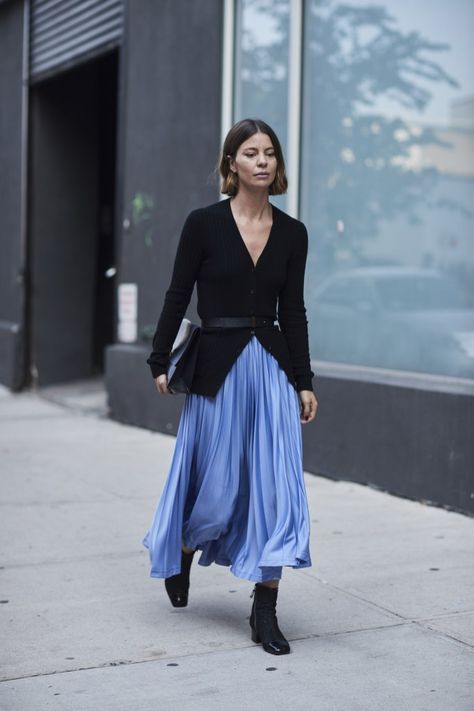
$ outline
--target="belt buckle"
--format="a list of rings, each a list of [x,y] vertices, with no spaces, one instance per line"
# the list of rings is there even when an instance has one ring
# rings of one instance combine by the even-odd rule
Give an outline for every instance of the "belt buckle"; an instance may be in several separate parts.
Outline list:
[[[252,315],[251,318],[251,326],[254,327],[256,326],[256,316]]]

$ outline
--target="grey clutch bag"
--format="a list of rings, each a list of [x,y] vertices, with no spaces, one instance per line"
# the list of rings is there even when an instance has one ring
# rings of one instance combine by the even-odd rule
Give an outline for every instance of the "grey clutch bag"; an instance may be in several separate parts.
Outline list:
[[[183,318],[171,350],[169,364],[167,373],[168,387],[173,393],[188,393],[190,390],[197,360],[200,327],[192,322],[188,318]]]

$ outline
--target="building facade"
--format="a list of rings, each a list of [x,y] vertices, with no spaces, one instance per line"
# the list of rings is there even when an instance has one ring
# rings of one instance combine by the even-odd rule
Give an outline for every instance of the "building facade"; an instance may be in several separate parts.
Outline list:
[[[468,31],[474,10],[466,0],[435,3],[427,17],[423,0],[384,0],[375,4],[361,0],[116,0],[103,1],[3,0],[0,4],[0,134],[2,229],[0,344],[0,382],[15,390],[104,375],[113,418],[175,434],[183,401],[182,397],[158,398],[145,362],[165,293],[182,224],[190,209],[219,200],[219,183],[215,171],[222,139],[233,122],[245,116],[260,116],[274,127],[283,144],[289,180],[289,192],[271,201],[306,223],[310,240],[305,289],[315,389],[320,406],[315,423],[303,429],[306,470],[333,478],[351,479],[396,493],[465,511],[473,511],[474,283],[473,205],[474,89],[471,73],[472,51]],[[197,319],[195,293],[187,316]]]

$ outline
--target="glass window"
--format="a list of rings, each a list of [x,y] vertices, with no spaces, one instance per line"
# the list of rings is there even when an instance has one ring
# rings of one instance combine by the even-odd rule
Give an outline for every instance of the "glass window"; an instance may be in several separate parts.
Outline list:
[[[236,5],[235,61],[234,112],[234,122],[246,117],[260,118],[269,124],[275,131],[281,143],[286,160],[287,134],[288,81],[290,0],[240,0]],[[272,196],[271,202],[284,210],[286,203],[286,196]]]
[[[319,292],[318,297],[318,303],[323,303],[343,306],[347,308],[353,308],[358,305],[365,304],[371,308],[375,306],[375,295],[373,290],[367,282],[360,278],[360,274],[352,278],[342,276],[334,278],[330,284]]]
[[[474,167],[471,160],[474,146],[474,61],[471,33],[474,17],[474,4],[469,0],[431,0],[428,11],[424,0],[380,0],[376,3],[353,0],[305,0],[300,215],[310,234],[306,289],[312,356],[319,359],[470,378],[474,378]]]

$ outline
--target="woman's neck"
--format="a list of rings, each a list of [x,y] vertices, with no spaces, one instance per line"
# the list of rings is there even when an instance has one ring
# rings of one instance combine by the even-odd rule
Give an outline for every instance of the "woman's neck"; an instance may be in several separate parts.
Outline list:
[[[250,220],[261,220],[267,214],[271,214],[271,209],[269,201],[269,194],[268,190],[246,190],[244,186],[240,186],[237,195],[231,198],[231,201],[234,211],[240,215],[245,217]]]

